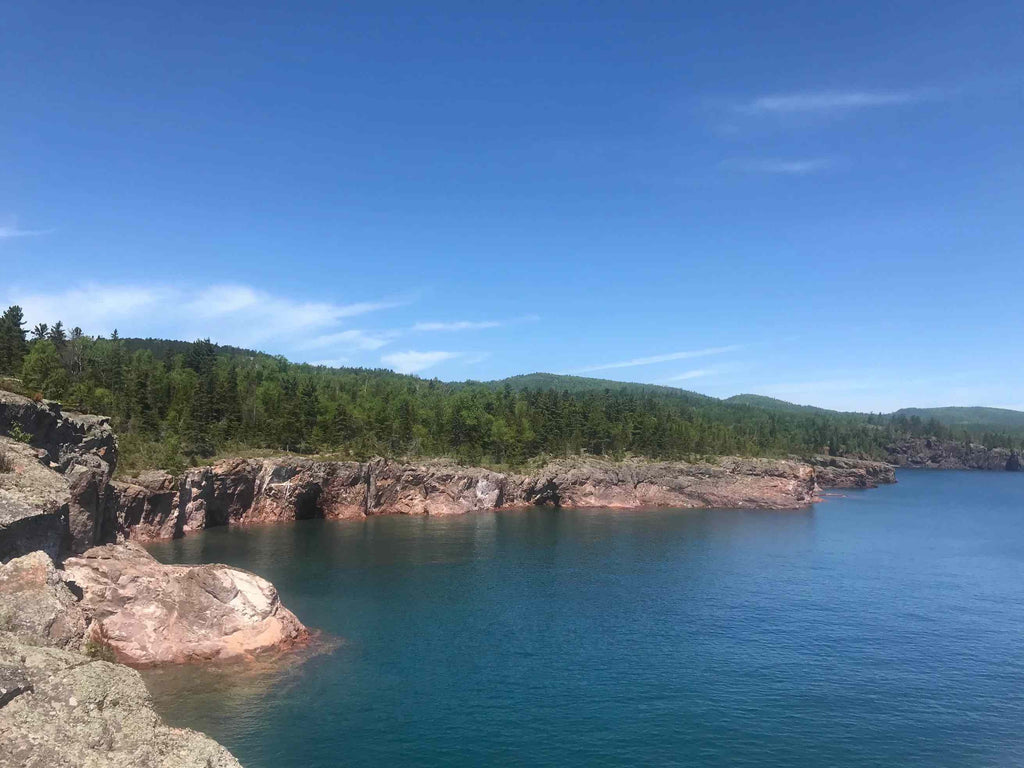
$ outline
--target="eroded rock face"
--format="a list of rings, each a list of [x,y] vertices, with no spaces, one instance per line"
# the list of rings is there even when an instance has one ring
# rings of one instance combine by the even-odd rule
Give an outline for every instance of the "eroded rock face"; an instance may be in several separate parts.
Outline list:
[[[213,525],[263,523],[309,518],[353,518],[381,514],[456,514],[548,504],[569,507],[599,506],[629,508],[657,506],[801,509],[813,502],[816,486],[816,469],[803,461],[727,458],[711,463],[608,461],[592,458],[561,459],[530,475],[498,472],[437,461],[411,465],[379,459],[368,462],[326,462],[288,457],[279,459],[233,460],[186,472],[175,484],[168,476],[143,476],[129,483],[114,483],[112,516],[123,536],[141,540],[176,536]],[[850,475],[866,471],[865,467],[850,467]]]
[[[150,697],[138,673],[121,665],[88,659],[80,654],[22,644],[12,634],[0,631],[0,764],[28,768],[196,768],[241,768],[228,751],[209,738],[192,730],[167,727],[152,709]]]
[[[815,473],[811,466],[795,461],[731,458],[726,457],[715,463],[690,464],[683,462],[610,462],[591,459],[562,460],[549,465],[538,475],[529,479],[523,501],[527,503],[556,503],[564,507],[589,507],[593,506],[627,508],[666,506],[686,508],[748,508],[787,509],[805,507],[814,501]]]
[[[117,443],[107,417],[62,410],[58,403],[50,401],[36,403],[31,399],[0,389],[0,434],[10,435],[15,426],[29,436],[31,445],[46,452],[48,460],[62,472],[76,459],[85,456],[94,456],[108,464],[111,472],[116,468]]]
[[[987,448],[981,445],[950,441],[940,441],[927,438],[918,438],[897,443],[887,447],[888,459],[892,464],[902,467],[941,469],[963,469],[1005,471],[1021,471],[1021,458],[1017,452],[1003,448]]]
[[[305,640],[309,632],[281,602],[271,583],[251,573],[223,565],[177,566],[161,564],[135,543],[117,545],[106,545],[88,550],[80,556],[67,559],[63,565],[69,579],[82,590],[81,607],[90,622],[86,639],[112,649],[118,661],[135,666],[242,658],[266,651],[286,648]]]
[[[65,582],[63,573],[58,570],[48,555],[40,550],[0,565],[0,627],[13,632],[26,642],[76,650],[82,646],[86,625],[86,621],[77,599]]]
[[[0,434],[8,435],[17,430],[26,435],[42,463],[65,476],[68,497],[66,526],[67,535],[61,546],[70,551],[79,552],[104,540],[111,535],[112,525],[106,517],[109,506],[107,495],[109,482],[116,467],[117,455],[116,439],[106,417],[62,411],[58,403],[47,401],[37,403],[27,398],[0,390]]]
[[[112,481],[108,488],[108,507],[105,517],[112,526],[114,533],[112,540],[123,541],[133,534],[140,539],[172,538],[183,534],[178,511],[179,495],[179,481],[166,472],[152,471],[144,473],[128,482]]]
[[[815,468],[818,486],[824,489],[837,488],[875,488],[882,484],[891,484],[896,482],[895,469],[892,465],[882,462],[827,456],[815,456],[810,461]]]
[[[0,563],[41,549],[52,559],[58,559],[69,545],[69,511],[71,499],[68,483],[62,475],[40,463],[36,450],[27,445],[1,436],[0,445],[13,469],[9,472],[0,473]]]

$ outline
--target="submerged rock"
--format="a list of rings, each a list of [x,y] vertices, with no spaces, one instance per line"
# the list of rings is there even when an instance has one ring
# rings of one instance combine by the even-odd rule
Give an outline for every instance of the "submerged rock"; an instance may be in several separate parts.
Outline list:
[[[266,651],[287,648],[305,640],[309,632],[282,603],[273,584],[253,574],[223,565],[179,566],[161,564],[136,543],[93,547],[80,556],[70,558],[63,563],[68,577],[82,592],[81,607],[90,622],[85,642],[110,649],[118,661],[135,666],[242,658]]]
[[[122,665],[89,659],[79,654],[23,644],[7,632],[0,632],[0,764],[29,768],[241,768],[232,755],[213,740],[195,731],[167,727],[153,710],[150,696],[138,673]]]

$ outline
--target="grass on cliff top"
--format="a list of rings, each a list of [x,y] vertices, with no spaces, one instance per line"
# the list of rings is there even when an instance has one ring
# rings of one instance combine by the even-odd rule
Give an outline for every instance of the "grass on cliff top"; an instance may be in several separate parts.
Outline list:
[[[0,376],[0,390],[5,390],[26,397],[33,398],[36,393],[28,389],[20,379],[12,377]]]
[[[376,455],[363,455],[353,451],[340,451],[301,453],[276,449],[253,448],[240,444],[229,444],[212,456],[187,459],[181,454],[179,444],[173,439],[165,442],[143,439],[130,433],[119,440],[120,454],[115,479],[131,479],[144,471],[158,469],[177,475],[192,467],[211,466],[224,460],[241,459],[292,458],[336,462],[367,461],[381,456]],[[483,460],[469,465],[454,455],[384,455],[387,460],[410,464],[424,464],[443,463],[462,466],[474,466],[500,473],[529,474],[539,471],[552,462],[583,457],[611,461],[635,460],[642,462],[652,462],[660,460],[629,454],[618,456],[591,456],[587,454],[558,455],[544,454],[516,463]],[[694,454],[672,460],[693,464],[718,464],[721,456]]]

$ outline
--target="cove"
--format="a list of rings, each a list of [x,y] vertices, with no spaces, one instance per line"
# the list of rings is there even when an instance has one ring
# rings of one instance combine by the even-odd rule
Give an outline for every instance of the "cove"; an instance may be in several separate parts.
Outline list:
[[[1013,473],[900,471],[898,485],[834,495],[804,511],[538,509],[437,518],[388,516],[355,521],[308,520],[260,527],[214,529],[148,547],[164,563],[224,562],[269,578],[299,619],[335,640],[323,653],[244,666],[173,668],[145,673],[158,710],[170,724],[201,729],[229,748],[247,768],[279,766],[471,766],[506,763],[534,766],[694,765],[699,766],[949,766],[1015,764],[1024,760],[1024,543],[1024,475]]]

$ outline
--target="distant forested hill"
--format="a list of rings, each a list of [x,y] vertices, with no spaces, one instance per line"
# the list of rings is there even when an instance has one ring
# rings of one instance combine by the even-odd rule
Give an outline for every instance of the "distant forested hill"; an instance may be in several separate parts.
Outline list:
[[[747,395],[722,400],[676,388],[540,373],[489,382],[441,382],[379,369],[329,368],[294,363],[255,351],[215,345],[204,339],[191,343],[158,339],[96,338],[62,326],[38,327],[29,341],[11,309],[0,324],[0,372],[21,376],[21,388],[87,411],[112,415],[120,440],[123,468],[129,471],[153,466],[174,469],[217,453],[236,453],[255,449],[337,453],[346,456],[447,456],[464,462],[517,466],[538,458],[581,453],[618,457],[685,458],[697,455],[783,455],[828,452],[838,455],[885,456],[885,446],[900,438],[929,436],[1017,448],[1024,438],[993,426],[951,426],[932,416],[841,413]]]
[[[530,373],[484,383],[493,386],[509,386],[516,391],[552,389],[574,393],[602,391],[630,392],[636,394],[652,393],[687,399],[697,403],[718,402],[717,398],[678,388],[660,385],[610,380],[569,375],[545,373]]]
[[[186,355],[192,346],[192,342],[175,340],[148,338],[122,338],[126,351],[133,353],[140,350],[150,351],[158,359],[169,359],[177,355]],[[226,345],[213,344],[216,353],[233,357],[252,357],[271,358],[272,356],[262,352]]]
[[[1024,430],[1024,411],[984,407],[941,407],[937,408],[905,408],[894,412],[893,416],[910,418],[915,417],[925,420],[934,419],[945,425],[953,427],[967,426],[994,429],[1005,429]]]
[[[801,405],[766,396],[751,394],[741,394],[727,398],[724,402],[753,406],[779,412],[809,414],[836,414],[845,413],[813,406]],[[861,416],[866,414],[846,414]]]

